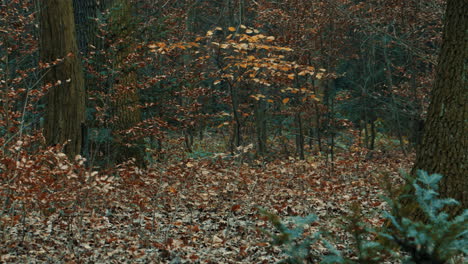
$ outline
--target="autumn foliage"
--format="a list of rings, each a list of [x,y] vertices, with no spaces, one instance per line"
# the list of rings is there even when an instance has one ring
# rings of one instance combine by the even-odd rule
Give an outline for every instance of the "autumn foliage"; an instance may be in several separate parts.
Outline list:
[[[279,248],[272,245],[262,231],[270,224],[259,208],[264,208],[278,217],[314,214],[324,220],[303,228],[304,235],[322,229],[341,239],[332,245],[340,250],[348,247],[353,235],[340,221],[353,215],[353,204],[360,204],[364,222],[376,227],[387,221],[379,213],[390,205],[379,198],[384,174],[388,183],[398,186],[403,182],[398,171],[411,168],[429,101],[429,88],[434,78],[435,55],[440,45],[444,1],[434,0],[427,3],[400,0],[384,1],[313,0],[253,1],[236,0],[214,1],[150,1],[146,0],[76,1],[74,7],[78,53],[43,62],[40,57],[41,23],[41,2],[10,0],[0,4],[0,263],[48,262],[237,263],[273,263],[287,258]],[[51,91],[67,87],[71,80],[45,76],[71,58],[78,59],[83,71],[86,108],[82,114],[80,155],[70,155],[66,147],[71,141],[51,144],[45,138]],[[331,248],[320,245],[312,249],[318,254],[329,254]]]

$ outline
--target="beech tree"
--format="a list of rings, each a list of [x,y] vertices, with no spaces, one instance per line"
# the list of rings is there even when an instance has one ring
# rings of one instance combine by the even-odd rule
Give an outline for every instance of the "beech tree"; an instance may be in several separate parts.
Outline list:
[[[137,74],[134,68],[129,65],[128,61],[135,49],[135,42],[133,41],[134,25],[132,18],[132,3],[128,0],[114,0],[111,10],[110,17],[111,32],[115,37],[118,44],[115,55],[115,66],[120,72],[113,88],[114,96],[113,108],[115,117],[114,125],[117,148],[115,153],[117,161],[124,161],[131,158],[135,159],[137,164],[143,165],[143,153],[141,150],[141,145],[129,145],[135,142],[126,142],[125,137],[121,136],[121,132],[131,128],[142,121],[142,115],[139,107],[140,99],[136,85],[137,83]]]
[[[43,63],[51,63],[58,59],[63,61],[54,64],[47,69],[43,80],[44,83],[52,85],[47,94],[47,101],[44,131],[47,144],[51,145],[62,144],[69,141],[64,150],[67,155],[71,158],[80,153],[82,145],[82,127],[85,117],[85,102],[84,79],[81,65],[78,58],[78,50],[76,42],[76,38],[74,18],[72,4],[72,0],[42,0],[41,4],[40,25],[41,23],[40,46],[40,58]]]
[[[468,106],[467,102],[468,92],[467,72],[468,46],[468,2],[464,0],[448,0],[447,4],[442,46],[440,52],[435,81],[432,93],[432,99],[429,107],[422,141],[417,151],[417,158],[413,170],[421,169],[431,173],[438,173],[444,176],[441,182],[440,192],[443,196],[454,198],[461,202],[463,209],[468,207],[468,167],[468,142],[467,138],[468,132],[466,124],[468,117]]]
[[[143,162],[143,154],[139,146],[135,146],[125,134],[126,130],[130,129],[143,120],[139,106],[140,100],[136,85],[138,76],[131,62],[134,55],[135,42],[134,35],[133,7],[131,1],[125,0],[108,0],[104,1],[88,0],[74,0],[74,11],[77,17],[76,22],[79,46],[81,51],[89,56],[89,52],[101,52],[99,56],[94,55],[93,62],[94,71],[108,71],[110,66],[115,75],[109,78],[107,83],[99,84],[95,76],[86,78],[86,87],[90,93],[95,92],[101,86],[109,97],[112,117],[111,126],[113,133],[111,145],[113,152],[112,159],[121,162],[134,158],[140,166]],[[104,28],[109,34],[101,39],[98,35],[100,35],[98,18],[101,13],[104,20],[109,22]],[[89,128],[102,127],[96,123],[90,122]],[[104,58],[110,61],[112,65],[105,65]],[[95,102],[89,102],[88,107],[93,108]],[[107,9],[108,13],[102,12]]]
[[[97,19],[100,12],[104,5],[105,4],[95,0],[73,0],[73,7],[74,13],[78,47],[80,51],[86,54],[92,44],[96,48],[102,46],[97,36],[98,34],[98,24]]]

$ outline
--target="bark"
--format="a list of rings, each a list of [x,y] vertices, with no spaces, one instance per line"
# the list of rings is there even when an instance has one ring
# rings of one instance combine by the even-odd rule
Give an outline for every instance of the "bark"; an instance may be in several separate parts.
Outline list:
[[[315,116],[313,117],[315,118],[314,123],[314,128],[316,136],[317,144],[319,152],[323,152],[321,129],[322,131],[321,122],[321,111],[317,102],[318,101],[314,101]],[[323,87],[321,90],[318,85],[314,84],[313,86],[314,88],[314,92],[316,95],[323,94]],[[311,137],[312,139],[312,134]]]
[[[239,102],[237,91],[237,87],[235,87],[231,84],[227,84],[229,85],[229,92],[232,106],[233,118],[233,128],[232,135],[230,141],[230,152],[234,152],[235,148],[239,147],[241,145],[242,141],[241,128],[242,128],[239,114]]]
[[[132,20],[132,5],[130,0],[115,0],[111,11],[110,18],[111,30],[116,39],[115,40],[121,42],[117,45],[115,69],[119,69],[120,73],[114,85],[115,99],[113,103],[114,114],[116,118],[114,123],[115,135],[117,143],[115,155],[118,162],[125,161],[134,158],[138,165],[143,165],[143,160],[144,156],[141,147],[141,139],[134,142],[130,142],[118,132],[130,129],[143,120],[139,106],[140,100],[137,88],[135,87],[137,83],[137,75],[135,70],[129,67],[126,61],[134,49],[135,51],[133,39],[134,28]]]
[[[96,72],[100,72],[102,70],[100,66],[105,64],[102,57],[97,55],[104,48],[104,40],[98,37],[99,33],[99,23],[98,19],[104,7],[104,3],[96,0],[73,0],[73,7],[75,18],[76,33],[78,48],[83,56],[90,58],[90,52],[98,52],[91,57],[94,62],[91,66]],[[86,124],[83,127],[83,136],[84,142],[82,152],[85,157],[90,161],[93,161],[92,153],[103,147],[89,139],[88,134],[90,128],[98,127],[96,120],[90,119],[92,120],[86,120]],[[102,86],[99,82],[97,77],[91,74],[89,69],[84,68],[85,84],[85,90],[88,95]],[[95,107],[90,101],[86,99],[86,107],[87,109]],[[101,104],[100,107],[104,107]]]
[[[50,83],[54,84],[61,81],[61,84],[50,89],[47,95],[47,103],[45,117],[44,133],[48,145],[62,144],[69,141],[64,150],[67,155],[71,158],[80,153],[82,145],[82,127],[85,117],[85,98],[84,83],[82,67],[78,59],[78,50],[76,42],[76,38],[74,18],[71,0],[43,0],[41,8],[40,21],[41,25],[40,46],[40,53],[41,61],[47,63],[60,58],[64,61],[50,68],[44,78],[44,83]]]
[[[296,112],[294,116],[296,127],[296,133],[295,131],[296,137],[296,152],[300,159],[303,160],[305,159],[304,148],[304,134],[302,120],[301,114],[300,112]]]
[[[467,79],[468,61],[468,2],[464,0],[448,0],[447,5],[442,47],[440,52],[436,78],[432,93],[432,97],[424,129],[422,141],[417,151],[417,157],[412,173],[419,169],[432,173],[438,173],[444,176],[439,190],[442,196],[451,197],[461,202],[462,206],[451,213],[457,213],[462,208],[467,208],[468,204],[468,173],[467,166],[468,142],[467,138],[468,132],[466,124],[468,119],[467,91],[468,87]]]
[[[376,132],[375,125],[375,121],[371,121],[370,127],[371,129],[371,133],[370,144],[369,148],[370,150],[374,150],[375,146]]]
[[[267,111],[266,107],[265,102],[259,101],[257,103],[256,101],[254,108],[256,132],[257,140],[257,145],[258,155],[262,157],[264,157],[267,152],[267,120],[266,111]]]
[[[91,45],[97,48],[101,48],[100,42],[97,37],[98,31],[98,23],[97,19],[101,11],[102,4],[96,0],[73,0],[73,6],[75,17],[75,22],[77,37],[78,48],[82,53],[87,54]]]

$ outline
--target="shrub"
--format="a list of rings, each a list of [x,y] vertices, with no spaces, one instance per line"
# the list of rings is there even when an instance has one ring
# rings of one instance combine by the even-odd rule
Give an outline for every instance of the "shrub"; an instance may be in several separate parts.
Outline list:
[[[312,244],[318,241],[320,237],[320,233],[318,232],[311,236],[304,236],[305,231],[307,226],[311,224],[317,220],[317,216],[312,214],[305,217],[292,217],[290,220],[295,227],[289,228],[288,225],[281,221],[280,217],[261,209],[261,214],[267,218],[274,226],[278,234],[271,233],[266,230],[261,230],[265,233],[272,239],[271,244],[282,248],[283,253],[289,257],[281,263],[302,264],[306,260],[310,260],[312,256],[309,251]]]
[[[401,250],[410,254],[405,263],[446,263],[452,258],[460,254],[468,254],[468,210],[464,210],[461,215],[451,218],[448,213],[443,210],[446,206],[460,204],[452,199],[437,199],[438,184],[442,177],[440,174],[434,174],[430,175],[423,171],[418,171],[418,178],[413,182],[414,192],[411,196],[416,200],[427,221],[414,221],[400,214],[403,205],[397,200],[386,199],[392,209],[392,213],[384,212],[384,216],[391,221],[391,226],[379,234],[400,247]]]
[[[384,198],[390,206],[390,212],[384,211],[383,216],[388,219],[390,224],[379,231],[364,224],[361,220],[359,210],[355,210],[350,219],[348,228],[356,241],[354,249],[347,249],[346,252],[354,252],[357,257],[351,259],[338,250],[329,242],[323,238],[324,231],[318,232],[311,236],[304,237],[305,226],[317,220],[317,216],[311,215],[304,218],[296,217],[291,219],[292,225],[285,225],[279,217],[273,214],[263,211],[263,215],[267,217],[276,230],[276,234],[264,231],[272,240],[271,244],[280,246],[287,258],[283,263],[314,263],[311,251],[312,243],[320,242],[328,248],[330,255],[315,257],[321,259],[321,263],[382,263],[392,257],[406,263],[424,264],[422,263],[443,264],[458,256],[463,257],[466,264],[466,256],[468,252],[468,210],[464,210],[462,214],[451,218],[444,208],[450,205],[458,205],[458,202],[452,199],[439,199],[437,191],[439,182],[442,176],[438,174],[430,175],[423,171],[419,171],[416,180],[412,181],[413,193],[400,195],[397,199]],[[426,217],[425,221],[415,220],[406,217],[401,214],[402,209],[405,205],[401,203],[402,198],[411,198],[417,201],[419,207]],[[379,240],[372,240],[377,236],[386,239],[387,244]]]

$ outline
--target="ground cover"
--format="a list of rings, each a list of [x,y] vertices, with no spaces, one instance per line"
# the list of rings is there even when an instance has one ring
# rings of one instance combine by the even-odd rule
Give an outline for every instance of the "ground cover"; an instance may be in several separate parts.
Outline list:
[[[260,214],[258,208],[263,208],[282,217],[293,216],[304,216],[311,213],[319,216],[318,224],[310,227],[310,232],[325,228],[336,238],[335,245],[338,249],[347,248],[352,241],[351,236],[340,227],[343,218],[351,213],[351,204],[356,203],[362,206],[365,221],[374,225],[380,225],[384,222],[378,212],[386,206],[378,196],[383,193],[380,185],[384,173],[388,173],[398,183],[398,170],[411,168],[410,160],[395,152],[380,156],[369,160],[363,155],[342,152],[338,157],[332,174],[329,164],[324,158],[317,157],[307,161],[293,159],[268,162],[241,163],[237,160],[219,158],[182,161],[169,165],[143,170],[128,165],[117,168],[109,175],[105,171],[89,174],[91,184],[81,190],[75,189],[77,199],[64,210],[45,212],[38,210],[22,210],[22,203],[16,204],[15,208],[3,212],[0,218],[2,234],[1,261],[8,263],[243,263],[274,263],[284,258],[279,249],[269,245],[267,236],[259,230],[270,228],[270,224]],[[312,251],[323,255],[327,250],[318,244]]]

